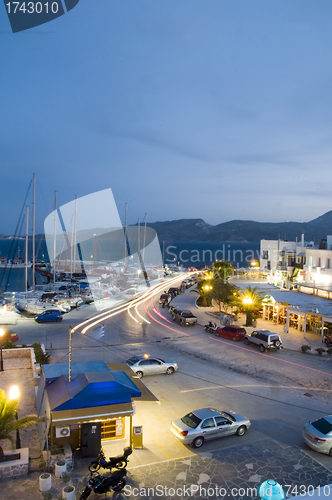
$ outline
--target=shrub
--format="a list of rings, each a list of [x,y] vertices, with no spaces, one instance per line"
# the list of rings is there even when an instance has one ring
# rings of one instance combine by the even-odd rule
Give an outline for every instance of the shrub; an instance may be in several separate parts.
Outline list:
[[[311,346],[307,345],[302,345],[301,348],[302,352],[304,352],[304,353],[308,351],[309,350],[311,350]]]
[[[42,457],[38,464],[38,468],[42,470],[45,470],[46,468],[46,462]]]
[[[326,351],[329,356],[332,355],[332,348],[328,348]]]
[[[48,491],[49,492],[44,492],[42,493],[43,495],[44,500],[51,500],[53,497],[52,493]]]
[[[320,347],[315,349],[320,356],[325,352],[326,352],[324,348]]]
[[[68,483],[71,477],[71,474],[67,472],[63,472],[61,475],[61,477],[64,483]]]
[[[49,353],[44,353],[44,352],[41,347],[41,344],[39,343],[35,343],[31,345],[34,349],[34,351],[36,359],[36,363],[43,364],[48,364],[50,355]]]
[[[3,349],[9,349],[16,348],[16,346],[11,340],[8,340],[4,341],[2,345]]]

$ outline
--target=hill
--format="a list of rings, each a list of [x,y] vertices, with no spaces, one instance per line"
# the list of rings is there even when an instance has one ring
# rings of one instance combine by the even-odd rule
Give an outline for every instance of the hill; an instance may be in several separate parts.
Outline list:
[[[304,223],[289,221],[291,222],[265,223],[247,220],[234,220],[213,226],[200,219],[184,219],[169,221],[150,223],[146,225],[156,230],[160,241],[166,240],[177,241],[230,241],[237,242],[241,241],[254,242],[258,242],[262,239],[285,239],[294,241],[301,238],[301,234],[304,233],[306,241],[313,241],[317,243],[329,234],[332,234],[332,210],[315,219]]]

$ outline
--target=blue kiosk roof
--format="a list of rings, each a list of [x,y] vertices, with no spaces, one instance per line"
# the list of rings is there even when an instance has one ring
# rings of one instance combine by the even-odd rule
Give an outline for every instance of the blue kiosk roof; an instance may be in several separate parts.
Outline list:
[[[68,370],[68,364],[44,365],[44,370],[46,386],[50,407],[52,411],[59,411],[94,407],[128,403],[141,396],[141,392],[127,374],[123,371],[111,371],[104,362],[96,361],[98,362],[73,363],[71,372],[72,376],[69,383]]]

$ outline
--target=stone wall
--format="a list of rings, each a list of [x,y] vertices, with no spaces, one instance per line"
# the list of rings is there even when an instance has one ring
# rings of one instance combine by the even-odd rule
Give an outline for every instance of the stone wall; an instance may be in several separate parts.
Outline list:
[[[0,479],[9,478],[13,478],[25,475],[27,475],[29,471],[29,448],[21,448],[23,449],[5,451],[5,456],[14,453],[20,453],[20,459],[16,460],[8,461],[0,463]]]

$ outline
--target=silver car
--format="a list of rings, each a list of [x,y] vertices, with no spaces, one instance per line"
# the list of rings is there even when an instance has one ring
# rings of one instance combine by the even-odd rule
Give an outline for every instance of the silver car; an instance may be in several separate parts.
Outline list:
[[[194,411],[186,415],[181,419],[173,421],[171,425],[171,430],[175,437],[179,439],[184,444],[191,444],[197,448],[201,447],[205,440],[211,440],[230,435],[235,434],[243,436],[251,424],[250,420],[239,414],[229,411],[221,411],[211,408],[202,408]]]
[[[310,422],[305,425],[303,431],[303,438],[306,444],[310,447],[317,452],[328,455],[332,456],[332,415],[330,415],[319,419],[313,422]]]
[[[171,375],[178,370],[178,366],[176,362],[164,361],[163,359],[151,357],[146,355],[144,356],[135,356],[125,361],[140,379],[141,378],[146,375],[163,374]]]

